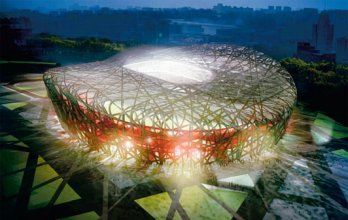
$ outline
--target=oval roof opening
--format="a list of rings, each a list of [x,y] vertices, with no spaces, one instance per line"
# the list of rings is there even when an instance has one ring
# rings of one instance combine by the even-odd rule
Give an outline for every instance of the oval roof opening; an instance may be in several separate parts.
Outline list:
[[[140,73],[163,80],[171,83],[180,84],[195,84],[202,83],[210,81],[213,77],[213,73],[203,68],[190,64],[181,61],[163,60],[148,60],[150,61],[145,61],[134,63],[127,64],[122,67]]]

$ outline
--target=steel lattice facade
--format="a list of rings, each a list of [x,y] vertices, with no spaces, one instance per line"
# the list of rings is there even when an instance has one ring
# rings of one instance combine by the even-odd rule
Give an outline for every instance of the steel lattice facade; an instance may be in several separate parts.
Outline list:
[[[219,45],[209,44],[189,46],[161,48],[155,47],[146,47],[133,49],[102,62],[97,62],[51,69],[44,74],[44,80],[50,97],[63,127],[93,150],[100,150],[121,158],[133,158],[142,163],[156,163],[161,164],[168,160],[175,163],[181,160],[191,159],[202,164],[208,164],[213,162],[224,163],[258,156],[263,149],[273,147],[282,136],[296,100],[296,88],[290,75],[276,62],[263,54],[247,48],[230,45]]]

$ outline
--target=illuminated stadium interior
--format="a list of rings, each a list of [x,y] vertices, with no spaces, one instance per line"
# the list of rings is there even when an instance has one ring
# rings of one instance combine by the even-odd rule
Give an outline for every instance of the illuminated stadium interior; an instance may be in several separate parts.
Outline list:
[[[296,99],[296,88],[290,75],[275,61],[259,52],[243,47],[211,44],[164,48],[154,47],[144,47],[130,50],[105,61],[56,68],[45,72],[44,79],[48,92],[63,127],[92,150],[99,150],[118,158],[131,158],[142,163],[152,163],[163,164],[166,160],[175,163],[188,159],[202,164],[225,163],[258,157],[265,149],[273,147],[279,140],[283,134]]]

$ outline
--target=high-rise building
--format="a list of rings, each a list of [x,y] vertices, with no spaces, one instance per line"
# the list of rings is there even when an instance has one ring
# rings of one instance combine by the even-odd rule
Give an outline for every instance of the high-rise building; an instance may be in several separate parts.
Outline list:
[[[284,6],[283,11],[290,12],[291,12],[292,8],[291,10],[291,7],[287,6]]]
[[[275,9],[275,7],[273,6],[268,6],[268,10],[270,11],[274,11]]]
[[[319,17],[317,24],[313,25],[313,33],[312,31],[313,37],[313,45],[314,45],[316,49],[320,50],[320,53],[324,54],[328,54],[333,52],[333,43],[334,25],[331,24],[330,21],[328,14],[326,12],[322,12]]]
[[[337,39],[336,48],[336,62],[339,63],[344,64],[348,64],[348,38],[346,38],[342,37],[342,38]]]

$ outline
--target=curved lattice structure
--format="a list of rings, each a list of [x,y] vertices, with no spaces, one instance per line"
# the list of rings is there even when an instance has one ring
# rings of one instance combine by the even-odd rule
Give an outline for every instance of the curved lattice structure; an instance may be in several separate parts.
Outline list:
[[[138,161],[149,163],[162,163],[167,160],[174,162],[188,158],[204,163],[233,161],[248,157],[255,157],[265,148],[271,147],[281,138],[296,98],[296,89],[291,77],[278,63],[261,53],[242,47],[227,45],[198,45],[188,47],[148,48],[134,49],[102,62],[97,62],[52,69],[44,74],[44,79],[49,95],[64,128],[89,146],[93,150],[101,150],[121,158],[134,158]]]

